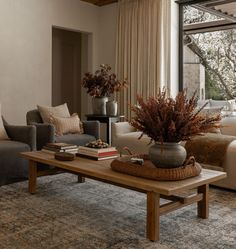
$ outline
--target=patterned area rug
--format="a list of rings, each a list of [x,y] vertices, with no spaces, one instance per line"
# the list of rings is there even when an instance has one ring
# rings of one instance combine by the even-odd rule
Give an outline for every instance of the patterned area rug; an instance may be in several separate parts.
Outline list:
[[[211,188],[210,192],[211,202],[209,220],[197,219],[196,212],[196,205],[189,206],[161,217],[161,240],[155,243],[148,241],[145,237],[146,195],[86,179],[86,183],[80,184],[76,183],[76,177],[69,174],[54,175],[38,179],[38,192],[34,196],[27,193],[27,182],[23,182],[0,187],[0,249],[23,249],[27,248],[34,249],[42,248],[78,249],[125,249],[130,248],[137,249],[141,248],[152,249],[236,249],[236,193],[218,189]]]

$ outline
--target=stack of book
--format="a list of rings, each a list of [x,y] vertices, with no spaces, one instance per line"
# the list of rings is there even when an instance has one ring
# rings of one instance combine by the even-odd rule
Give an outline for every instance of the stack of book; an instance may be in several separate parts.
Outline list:
[[[78,146],[76,145],[64,143],[47,143],[44,147],[43,145],[42,151],[49,153],[64,152],[73,153],[71,154],[76,154],[78,151]]]
[[[84,146],[79,146],[78,153],[79,156],[83,156],[89,158],[97,160],[101,160],[112,159],[117,158],[119,154],[115,147],[101,148],[92,148]]]

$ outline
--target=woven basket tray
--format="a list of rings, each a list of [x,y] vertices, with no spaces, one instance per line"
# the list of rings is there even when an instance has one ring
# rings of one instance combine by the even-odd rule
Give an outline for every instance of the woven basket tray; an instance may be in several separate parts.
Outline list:
[[[144,165],[138,165],[131,162],[130,158],[134,156],[126,156],[112,161],[111,166],[112,170],[130,175],[144,178],[148,179],[166,181],[172,181],[181,180],[199,175],[202,169],[200,164],[196,162],[195,161],[194,157],[189,158],[185,163],[185,165],[177,168],[156,168],[150,160],[149,161],[147,156],[139,156],[139,157],[144,159]]]

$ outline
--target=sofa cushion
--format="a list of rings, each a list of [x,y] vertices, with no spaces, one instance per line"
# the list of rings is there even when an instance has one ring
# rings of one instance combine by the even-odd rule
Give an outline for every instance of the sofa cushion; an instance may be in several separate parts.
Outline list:
[[[66,143],[73,144],[80,146],[82,146],[89,142],[96,140],[97,139],[93,136],[86,134],[65,134],[67,135],[60,136],[56,136],[56,142],[62,142]]]
[[[0,105],[0,140],[4,140],[9,139],[3,124],[2,116],[1,111],[1,103]]]
[[[6,141],[0,141],[0,185],[6,184],[9,180],[12,180],[22,178],[27,178],[28,176],[28,165],[27,160],[20,157],[19,153],[21,152],[30,151],[30,147],[27,144],[19,142],[8,140],[4,140]]]
[[[45,106],[40,106],[38,105],[37,107],[39,111],[41,116],[44,123],[50,123],[50,118],[53,114],[53,116],[62,117],[70,117],[70,115],[67,104],[66,103],[61,105],[53,107]]]

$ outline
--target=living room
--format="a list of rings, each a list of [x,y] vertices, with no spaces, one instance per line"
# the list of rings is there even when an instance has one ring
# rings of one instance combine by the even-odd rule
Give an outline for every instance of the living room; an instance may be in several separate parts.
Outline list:
[[[235,99],[235,77],[236,1],[227,0],[54,0],[0,0],[0,87],[0,111],[2,118],[0,128],[0,248],[176,248],[236,248],[236,171],[234,166],[236,158]],[[173,122],[168,124],[164,133],[165,123],[160,122],[160,116],[168,123],[175,115],[177,123],[184,122],[185,128],[173,131]],[[94,160],[75,155],[74,151],[91,155],[103,155],[107,160]],[[180,151],[165,152],[164,144],[175,142]],[[54,153],[57,142],[69,145],[65,150],[60,147],[59,153]],[[99,81],[104,84],[105,94],[101,94],[97,85]],[[200,136],[200,142],[190,138],[203,132],[210,135]],[[177,166],[178,154],[184,154],[184,158]],[[120,158],[117,153],[127,154]],[[163,155],[165,162],[158,161]],[[115,85],[109,88],[106,84]]]

